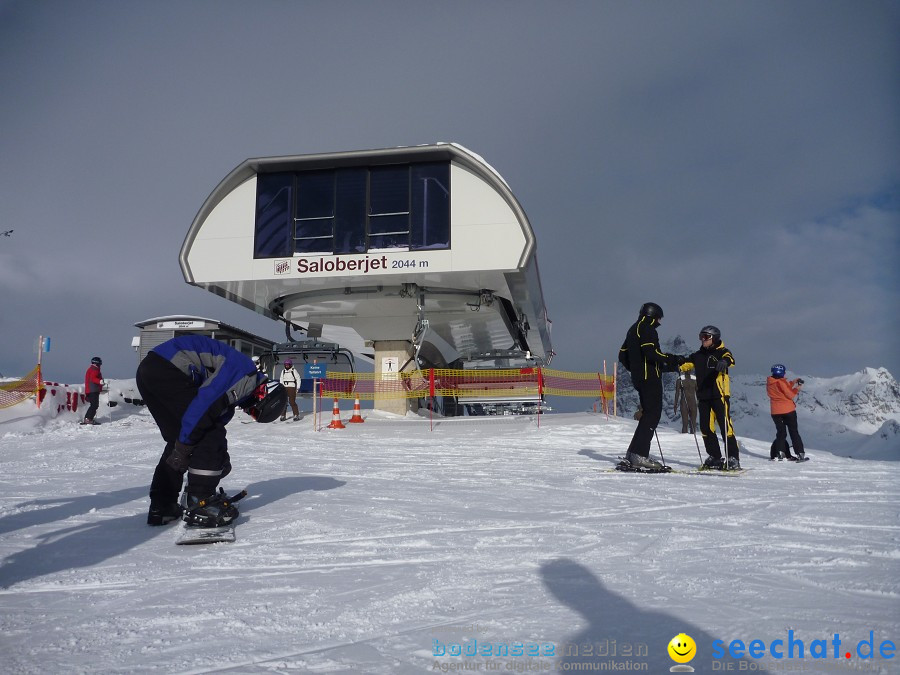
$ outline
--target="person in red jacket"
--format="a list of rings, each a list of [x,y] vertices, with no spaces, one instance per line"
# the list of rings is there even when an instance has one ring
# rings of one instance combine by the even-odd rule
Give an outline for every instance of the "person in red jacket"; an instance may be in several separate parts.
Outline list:
[[[93,420],[99,406],[99,398],[103,385],[103,380],[101,369],[102,361],[100,357],[93,357],[90,365],[85,374],[85,395],[89,403],[89,407],[81,424],[86,425],[99,424]]]
[[[776,437],[773,447],[776,457],[783,458],[789,457],[786,446],[786,437],[789,433],[798,460],[805,461],[805,452],[803,442],[798,431],[796,408],[794,400],[802,390],[803,380],[799,378],[789,381],[785,379],[786,367],[781,364],[774,364],[771,369],[772,375],[767,378],[766,388],[770,403],[771,415],[776,427]]]

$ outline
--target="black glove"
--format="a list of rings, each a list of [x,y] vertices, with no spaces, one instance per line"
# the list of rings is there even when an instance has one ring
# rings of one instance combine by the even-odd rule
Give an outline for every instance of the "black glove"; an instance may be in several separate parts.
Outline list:
[[[726,372],[728,368],[728,362],[723,359],[717,361],[715,368],[717,372],[722,373]]]
[[[181,473],[185,472],[189,468],[189,463],[194,447],[180,442],[176,441],[174,449],[165,462],[173,469]]]
[[[687,362],[687,358],[683,356],[679,355],[676,355],[676,362],[678,366],[680,366]]]

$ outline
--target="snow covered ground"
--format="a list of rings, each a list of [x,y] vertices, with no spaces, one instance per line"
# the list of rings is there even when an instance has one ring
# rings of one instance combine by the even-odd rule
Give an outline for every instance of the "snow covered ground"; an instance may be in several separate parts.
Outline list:
[[[650,476],[609,472],[631,437],[635,422],[585,413],[520,417],[442,420],[394,417],[368,411],[366,424],[315,432],[308,414],[298,423],[240,424],[240,413],[228,428],[234,470],[224,485],[232,492],[247,487],[234,544],[176,547],[176,526],[146,527],[147,486],[163,443],[146,409],[125,405],[103,410],[102,427],[79,427],[76,412],[50,417],[35,414],[33,401],[0,412],[0,653],[3,673],[278,673],[581,672],[621,670],[663,673],[675,664],[667,652],[668,641],[684,632],[696,642],[695,672],[739,671],[900,672],[900,662],[889,646],[900,641],[900,498],[896,462],[848,458],[813,445],[807,464],[768,462],[770,438],[743,440],[743,476],[669,474]],[[666,429],[658,434],[668,464],[682,470],[699,464],[694,438]]]

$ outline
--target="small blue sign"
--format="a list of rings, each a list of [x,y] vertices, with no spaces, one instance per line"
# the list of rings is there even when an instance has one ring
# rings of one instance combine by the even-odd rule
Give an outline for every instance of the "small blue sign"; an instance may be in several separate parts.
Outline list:
[[[312,364],[306,363],[304,366],[304,372],[303,377],[306,379],[325,379],[327,372],[327,364]]]

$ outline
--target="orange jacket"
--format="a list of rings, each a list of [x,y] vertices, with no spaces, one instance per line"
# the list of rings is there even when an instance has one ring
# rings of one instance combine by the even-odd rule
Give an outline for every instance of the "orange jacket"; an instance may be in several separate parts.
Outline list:
[[[793,400],[799,394],[799,388],[796,380],[789,381],[782,378],[777,378],[769,376],[766,384],[767,394],[770,399],[771,415],[777,415],[789,413],[797,409]]]

